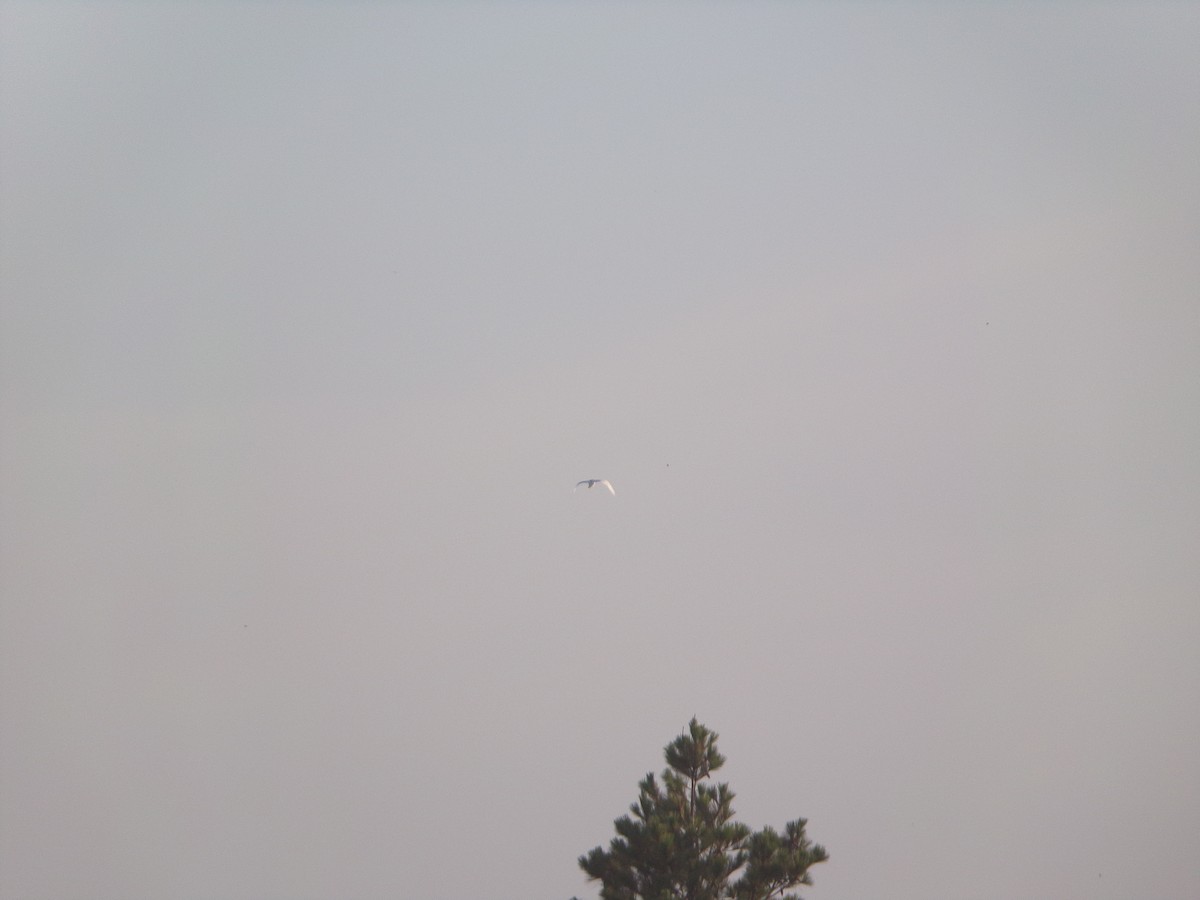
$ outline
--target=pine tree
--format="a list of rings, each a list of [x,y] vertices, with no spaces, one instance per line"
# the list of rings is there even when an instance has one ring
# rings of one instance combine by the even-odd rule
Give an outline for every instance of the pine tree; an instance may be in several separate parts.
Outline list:
[[[601,900],[799,900],[799,895],[787,893],[792,887],[811,884],[808,868],[829,858],[824,848],[809,841],[805,834],[806,819],[788,822],[781,834],[768,826],[758,833],[733,820],[733,793],[725,783],[710,784],[707,779],[726,762],[715,746],[718,735],[692,719],[686,731],[665,747],[666,768],[660,782],[651,772],[639,784],[639,796],[627,815],[614,821],[616,833],[607,850],[598,846],[578,860],[588,879],[601,881]],[[730,880],[742,868],[739,879]]]

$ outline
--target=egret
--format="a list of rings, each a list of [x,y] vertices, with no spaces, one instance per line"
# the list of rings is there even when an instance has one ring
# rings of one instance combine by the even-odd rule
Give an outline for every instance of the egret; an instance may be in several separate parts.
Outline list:
[[[610,482],[606,479],[588,479],[578,482],[575,487],[576,491],[578,487],[586,485],[589,490],[595,485],[599,484],[606,488],[615,496],[615,490]]]

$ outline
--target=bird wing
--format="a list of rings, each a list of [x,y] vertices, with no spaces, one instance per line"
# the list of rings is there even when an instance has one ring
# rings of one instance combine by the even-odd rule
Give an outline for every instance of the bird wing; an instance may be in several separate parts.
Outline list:
[[[584,480],[585,481],[581,481],[576,484],[574,490],[577,490],[579,486],[588,485],[589,483],[588,481]]]
[[[615,490],[610,482],[606,479],[597,482],[605,486],[615,497]]]

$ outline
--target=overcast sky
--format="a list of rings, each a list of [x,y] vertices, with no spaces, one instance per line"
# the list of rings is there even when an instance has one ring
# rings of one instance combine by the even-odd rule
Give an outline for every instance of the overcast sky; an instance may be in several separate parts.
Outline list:
[[[693,714],[719,733],[740,819],[756,828],[801,816],[829,852],[807,900],[1194,900],[1200,892],[1200,7],[1194,3],[2,3],[0,27],[0,896],[16,900],[593,899],[575,858],[608,839],[644,776]],[[617,493],[571,489],[582,478],[610,478]]]

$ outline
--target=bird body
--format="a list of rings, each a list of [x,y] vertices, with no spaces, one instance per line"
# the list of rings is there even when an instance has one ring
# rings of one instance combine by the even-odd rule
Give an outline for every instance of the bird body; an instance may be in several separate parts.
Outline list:
[[[615,490],[610,482],[606,479],[587,479],[579,482],[575,485],[575,490],[584,485],[589,489],[598,484],[601,485],[609,490],[611,494],[615,495]]]

